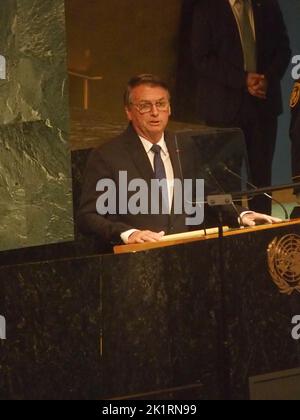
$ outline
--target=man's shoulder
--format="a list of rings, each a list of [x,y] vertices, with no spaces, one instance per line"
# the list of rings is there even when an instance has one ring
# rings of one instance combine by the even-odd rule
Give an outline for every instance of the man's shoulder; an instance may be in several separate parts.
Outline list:
[[[105,153],[118,150],[119,148],[123,146],[124,142],[124,138],[123,133],[115,137],[111,138],[103,144],[94,149],[96,152]]]
[[[276,6],[278,7],[279,5],[278,0],[262,0],[258,1],[256,0],[256,4],[257,2],[260,6],[264,6],[268,7],[266,6],[272,7]]]
[[[101,145],[96,148],[92,150],[92,153],[99,155],[108,155],[112,154],[115,155],[124,151],[124,148],[129,140],[134,136],[135,136],[134,132],[129,126],[127,129],[118,135],[110,139]]]
[[[281,11],[280,6],[278,0],[256,0],[256,3],[257,7],[262,8],[265,12],[266,13],[275,13],[275,16],[277,16],[278,12],[279,12]]]
[[[91,150],[88,157],[86,167],[93,171],[97,168],[111,168],[119,164],[120,161],[126,159],[126,147],[125,147],[127,136],[124,134],[127,132],[124,132],[119,135],[112,138],[103,144]]]
[[[224,6],[224,0],[203,0],[199,1],[196,1],[194,8],[197,9],[201,10],[204,12],[208,12],[216,10],[219,8]]]

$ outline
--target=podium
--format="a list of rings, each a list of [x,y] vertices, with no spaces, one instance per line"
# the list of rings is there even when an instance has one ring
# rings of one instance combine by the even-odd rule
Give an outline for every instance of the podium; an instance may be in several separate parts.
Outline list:
[[[283,294],[270,275],[267,250],[278,240],[290,235],[297,239],[300,234],[300,220],[272,226],[265,226],[225,233],[223,245],[224,250],[226,283],[223,297],[218,267],[219,259],[218,237],[214,236],[170,244],[156,248],[150,244],[142,250],[132,249],[118,255],[94,255],[53,260],[0,267],[1,313],[6,319],[7,340],[0,340],[0,398],[5,399],[73,399],[147,398],[200,399],[249,399],[249,378],[300,367],[300,342],[292,338],[292,317],[300,312],[300,293]],[[296,246],[289,260],[290,264],[300,250]],[[297,275],[297,264],[291,267]]]

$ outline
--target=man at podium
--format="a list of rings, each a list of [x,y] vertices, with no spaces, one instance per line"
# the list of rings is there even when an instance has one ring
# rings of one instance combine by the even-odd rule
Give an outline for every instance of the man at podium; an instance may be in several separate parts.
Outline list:
[[[184,180],[197,179],[197,152],[192,144],[183,144],[179,150],[175,136],[166,130],[171,111],[169,90],[165,82],[150,74],[144,74],[132,78],[128,83],[124,96],[125,111],[129,122],[128,128],[121,135],[105,144],[101,147],[92,151],[87,164],[78,217],[79,228],[83,233],[96,235],[103,243],[113,245],[122,243],[129,244],[160,241],[165,234],[186,232],[192,228],[187,222],[187,218],[183,211],[179,214],[174,212],[174,184],[177,179],[184,184]],[[122,204],[132,198],[132,192],[127,186],[141,179],[150,190],[154,182],[159,181],[161,186],[159,190],[159,212],[154,211],[135,213],[128,211],[123,211]],[[277,223],[280,219],[239,208],[232,204],[222,208],[223,222],[232,226],[237,225],[242,219],[242,224],[246,226],[253,226],[258,223]],[[109,197],[101,184],[102,180],[109,180],[115,193],[117,203],[110,203],[105,212],[99,211],[99,202],[109,201]],[[218,223],[211,210],[207,209],[205,213],[204,222],[205,226]],[[147,203],[153,196],[147,192],[142,197]],[[152,202],[149,208],[153,209]],[[105,185],[110,188],[110,183]]]

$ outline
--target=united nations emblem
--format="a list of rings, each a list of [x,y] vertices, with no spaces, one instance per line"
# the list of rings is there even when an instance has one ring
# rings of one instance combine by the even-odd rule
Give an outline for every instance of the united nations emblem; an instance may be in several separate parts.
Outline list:
[[[300,97],[300,83],[298,82],[297,81],[294,85],[290,99],[290,107],[293,108],[298,104]]]
[[[300,236],[293,234],[284,236],[280,239],[276,238],[272,241],[268,248],[268,260],[269,270],[272,278],[282,294],[291,295],[294,291],[298,291],[300,294]]]

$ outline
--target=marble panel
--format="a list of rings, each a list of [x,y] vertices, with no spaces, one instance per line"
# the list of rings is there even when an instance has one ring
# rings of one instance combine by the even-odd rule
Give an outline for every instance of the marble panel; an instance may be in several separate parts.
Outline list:
[[[0,100],[0,198],[0,251],[74,240],[71,170],[71,159],[68,145],[69,135],[68,83],[66,59],[65,24],[64,0],[2,0],[0,6],[0,53],[1,57]]]

